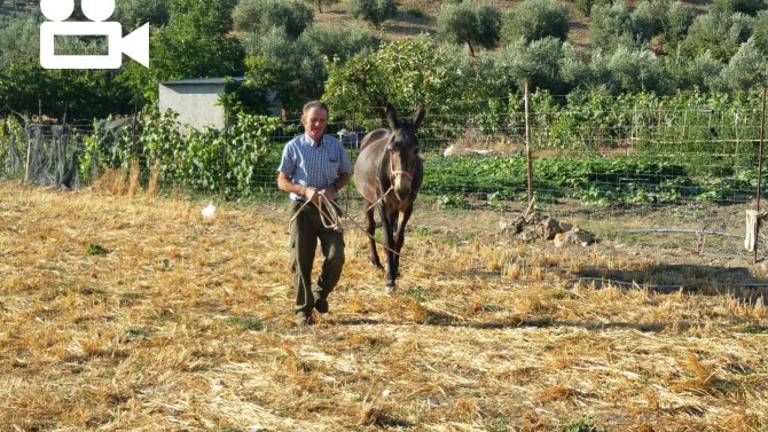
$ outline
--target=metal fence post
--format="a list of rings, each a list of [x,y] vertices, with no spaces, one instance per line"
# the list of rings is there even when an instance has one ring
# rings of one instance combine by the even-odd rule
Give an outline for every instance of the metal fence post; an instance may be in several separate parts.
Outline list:
[[[758,244],[759,246],[758,238],[761,219],[760,214],[761,197],[762,193],[761,186],[763,163],[763,155],[765,131],[766,99],[766,88],[763,88],[761,107],[760,139],[759,144],[757,185],[756,194],[756,210],[758,214],[757,220],[755,224],[755,231],[754,235],[755,243],[753,259],[753,264],[757,262],[758,250]]]
[[[25,168],[24,183],[29,183],[30,169],[32,149],[32,139],[31,134],[32,132],[29,125],[25,125],[25,135],[27,138],[27,151],[25,164]]]
[[[530,111],[529,107],[530,101],[529,86],[529,82],[527,79],[524,84],[525,117],[525,141],[527,165],[527,190],[528,208],[531,209],[533,204],[533,172],[531,151],[530,116]]]

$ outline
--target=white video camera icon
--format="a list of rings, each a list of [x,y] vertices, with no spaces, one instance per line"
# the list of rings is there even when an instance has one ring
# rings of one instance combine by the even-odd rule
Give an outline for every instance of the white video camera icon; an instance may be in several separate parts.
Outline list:
[[[64,22],[74,11],[74,0],[42,0],[40,5],[42,13],[49,21],[41,24],[40,57],[41,66],[46,69],[117,69],[121,67],[123,53],[149,68],[149,23],[145,24],[135,31],[122,38],[122,25],[118,22],[103,22],[113,14],[115,7],[115,0],[81,0],[82,13],[93,22]],[[55,55],[55,36],[108,36],[108,55]]]

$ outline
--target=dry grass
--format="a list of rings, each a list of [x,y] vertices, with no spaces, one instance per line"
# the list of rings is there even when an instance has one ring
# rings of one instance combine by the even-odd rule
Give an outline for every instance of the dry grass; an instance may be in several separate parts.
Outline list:
[[[159,163],[156,163],[150,170],[146,192],[146,196],[150,198],[156,198],[158,194],[158,183],[161,172]]]
[[[727,286],[716,286],[719,295],[680,292],[666,294],[567,281],[568,270],[590,268],[627,271],[680,258],[656,255],[637,256],[609,244],[562,250],[532,245],[503,245],[484,237],[457,243],[438,234],[412,235],[406,243],[407,258],[429,264],[428,269],[406,261],[398,295],[383,295],[383,277],[368,266],[365,237],[355,232],[347,233],[347,262],[341,284],[331,298],[332,313],[310,331],[300,332],[291,327],[284,210],[263,205],[241,208],[221,204],[212,222],[200,219],[201,206],[175,199],[128,198],[125,176],[116,176],[98,192],[58,193],[0,182],[0,431],[162,430],[283,431],[299,429],[317,431],[401,430],[427,431],[558,430],[570,419],[588,418],[603,430],[630,431],[765,431],[768,426],[768,317],[763,301],[748,301]],[[107,253],[88,255],[92,245],[100,245]],[[414,223],[427,214],[416,212]]]
[[[129,197],[135,197],[141,188],[140,181],[140,167],[138,159],[133,159],[131,162],[129,172],[129,184],[127,193]]]

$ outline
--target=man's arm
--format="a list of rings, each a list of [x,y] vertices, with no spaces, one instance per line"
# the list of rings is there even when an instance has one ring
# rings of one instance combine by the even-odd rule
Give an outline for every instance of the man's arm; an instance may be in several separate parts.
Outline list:
[[[339,174],[337,179],[334,183],[329,189],[332,189],[331,197],[335,198],[335,194],[346,186],[349,180],[350,174],[352,170],[352,166],[348,155],[344,147],[339,144],[340,149],[341,163],[339,169]]]
[[[303,196],[310,200],[313,200],[316,190],[311,187],[307,187],[297,183],[293,183],[289,175],[283,172],[278,172],[277,183],[279,189],[285,192],[294,193],[300,196]]]
[[[314,200],[316,190],[310,187],[306,187],[298,183],[294,183],[292,180],[292,174],[296,169],[295,159],[290,142],[283,148],[280,165],[278,169],[277,184],[278,188],[282,191],[296,194],[300,196],[303,196],[310,200]]]

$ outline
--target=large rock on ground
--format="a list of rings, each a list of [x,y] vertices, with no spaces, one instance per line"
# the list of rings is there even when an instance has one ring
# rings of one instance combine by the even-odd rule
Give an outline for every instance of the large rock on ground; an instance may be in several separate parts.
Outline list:
[[[559,221],[552,217],[548,217],[541,222],[542,233],[542,237],[547,240],[553,240],[557,234],[562,233],[561,225]]]
[[[532,242],[540,238],[540,233],[538,229],[534,226],[526,226],[518,238],[527,243]]]
[[[499,223],[499,230],[501,234],[510,236],[514,236],[522,232],[525,226],[525,222],[524,217],[520,216],[515,219],[509,220],[501,220]]]
[[[576,226],[575,226],[570,230],[563,233],[556,234],[554,238],[555,246],[557,247],[561,247],[568,244],[576,244],[585,247],[596,242],[595,235]]]

